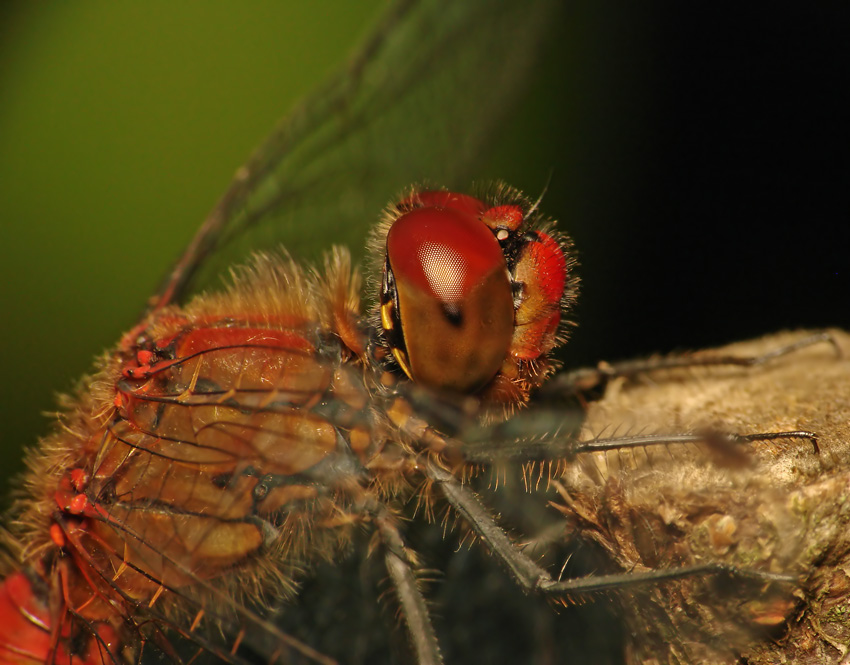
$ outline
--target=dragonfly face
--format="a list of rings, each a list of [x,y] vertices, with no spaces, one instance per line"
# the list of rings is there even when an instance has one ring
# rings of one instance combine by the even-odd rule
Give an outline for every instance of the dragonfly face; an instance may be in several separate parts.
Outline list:
[[[481,212],[471,214],[450,206],[425,206],[408,211],[392,224],[387,237],[387,256],[384,263],[381,305],[381,319],[384,335],[392,340],[391,352],[407,376],[421,384],[432,388],[465,392],[476,390],[491,380],[498,371],[509,345],[513,330],[513,299],[505,261],[497,240],[481,220]]]
[[[565,337],[557,335],[563,310],[569,309],[575,298],[578,283],[571,270],[575,262],[569,253],[569,239],[552,234],[529,201],[504,186],[496,186],[485,201],[466,195],[447,192],[416,192],[392,208],[376,234],[387,238],[372,244],[386,247],[380,301],[380,318],[382,334],[398,365],[410,379],[427,388],[463,394],[478,393],[485,402],[502,403],[508,412],[527,401],[530,390],[540,384],[550,372],[549,352]]]

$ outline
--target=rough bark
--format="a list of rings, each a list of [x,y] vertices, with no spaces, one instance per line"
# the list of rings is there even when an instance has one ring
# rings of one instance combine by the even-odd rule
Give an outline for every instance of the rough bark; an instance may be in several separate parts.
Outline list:
[[[565,490],[562,507],[570,528],[604,548],[619,569],[641,571],[717,560],[743,568],[800,575],[800,585],[768,583],[714,574],[633,589],[620,594],[627,626],[627,660],[632,663],[772,663],[844,663],[850,656],[850,365],[850,334],[834,333],[845,355],[840,359],[828,344],[818,344],[757,368],[728,367],[659,371],[634,381],[618,380],[610,385],[604,398],[591,407],[583,438],[614,435],[642,432],[681,433],[708,427],[742,434],[807,429],[819,434],[820,454],[804,439],[746,444],[743,461],[704,445],[676,445],[581,456],[562,480]],[[774,335],[720,349],[723,354],[756,355],[802,337],[800,332]]]

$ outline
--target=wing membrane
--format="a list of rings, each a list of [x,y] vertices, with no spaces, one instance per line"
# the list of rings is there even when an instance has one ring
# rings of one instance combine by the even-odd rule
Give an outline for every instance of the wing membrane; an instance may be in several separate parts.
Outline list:
[[[407,0],[395,5],[344,68],[307,98],[288,115],[240,170],[164,283],[152,305],[160,307],[210,285],[228,264],[244,260],[253,249],[283,242],[291,253],[310,257],[310,237],[326,238],[358,249],[366,232],[386,202],[410,183],[429,180],[450,186],[469,184],[470,170],[520,91],[557,6],[552,0],[516,3],[481,0],[453,3],[436,0]]]

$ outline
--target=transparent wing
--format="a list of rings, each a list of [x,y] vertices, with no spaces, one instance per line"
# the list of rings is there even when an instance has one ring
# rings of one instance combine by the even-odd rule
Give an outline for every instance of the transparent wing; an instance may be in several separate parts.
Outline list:
[[[253,250],[283,243],[291,253],[310,257],[308,238],[322,237],[355,248],[361,247],[365,233],[387,201],[410,183],[429,181],[449,186],[468,185],[469,170],[522,90],[523,81],[556,14],[557,4],[552,0],[535,0],[524,3],[477,0],[455,3],[440,0],[400,0],[390,10],[345,67],[296,107],[238,171],[223,197],[217,203],[151,303],[154,308],[179,300],[215,281],[227,266],[244,259]]]

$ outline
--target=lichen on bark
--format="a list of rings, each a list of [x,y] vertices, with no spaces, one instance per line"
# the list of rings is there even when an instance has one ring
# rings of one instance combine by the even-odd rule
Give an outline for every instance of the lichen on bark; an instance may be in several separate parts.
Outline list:
[[[834,335],[843,357],[827,344],[814,345],[757,367],[716,367],[656,371],[635,380],[614,380],[602,400],[590,406],[582,439],[640,432],[666,434],[711,430],[744,434],[808,429],[818,434],[819,454],[805,438],[747,443],[744,458],[726,456],[709,445],[674,445],[579,456],[562,479],[563,499],[559,506],[566,518],[568,530],[602,548],[612,560],[612,569],[642,571],[716,561],[747,569],[798,575],[800,584],[768,583],[736,576],[706,575],[629,589],[619,594],[627,626],[627,660],[632,663],[844,663],[850,652],[850,374],[850,335],[836,331]],[[798,332],[774,335],[716,350],[719,354],[758,355],[805,336]]]

